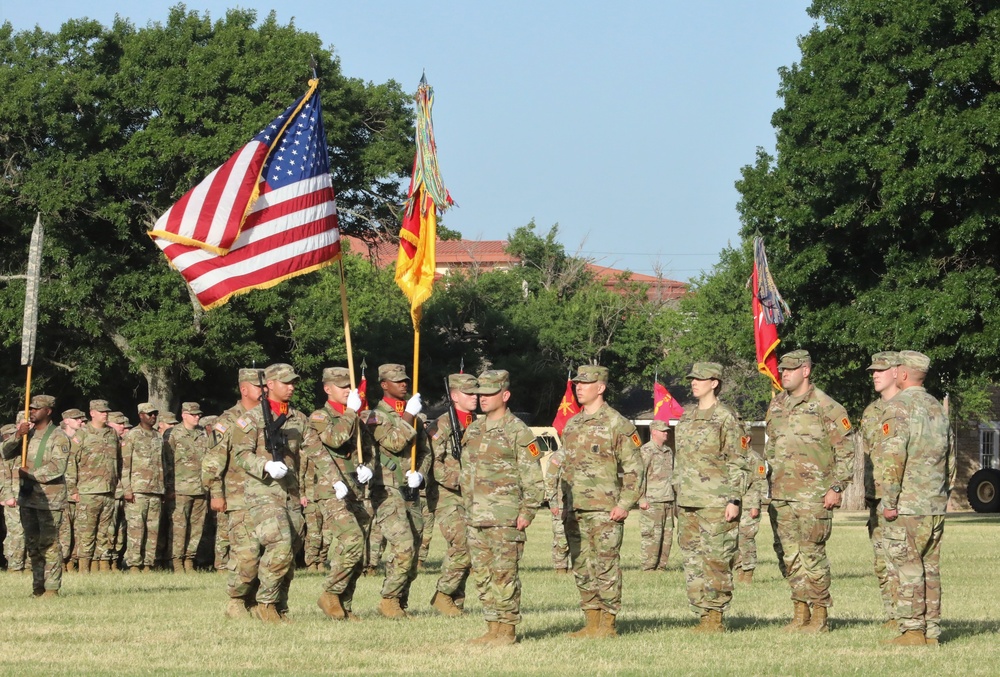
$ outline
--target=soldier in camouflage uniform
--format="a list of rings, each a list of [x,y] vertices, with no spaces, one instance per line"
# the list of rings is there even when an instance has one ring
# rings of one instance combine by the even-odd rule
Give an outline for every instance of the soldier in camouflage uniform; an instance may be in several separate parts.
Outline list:
[[[119,480],[114,496],[115,502],[114,515],[108,536],[112,550],[110,559],[112,563],[112,568],[117,570],[122,568],[126,544],[127,523],[125,517],[125,508],[124,491],[120,480],[123,465],[119,453],[119,463],[117,473]],[[108,426],[113,429],[118,437],[120,447],[127,432],[132,429],[131,421],[121,412],[113,411],[108,414]]]
[[[743,497],[738,536],[738,548],[734,568],[737,581],[746,584],[751,584],[758,559],[756,539],[759,530],[762,511],[762,501],[767,495],[767,467],[762,454],[748,443],[746,450],[749,471],[748,488]],[[751,431],[746,430],[748,442]]]
[[[674,450],[667,444],[670,428],[667,422],[655,420],[649,425],[651,440],[641,447],[640,452],[642,456],[645,473],[645,482],[642,495],[639,500],[639,519],[641,538],[641,568],[645,571],[666,570],[674,535],[675,497],[672,478],[674,463]]]
[[[723,616],[731,601],[733,588],[732,569],[737,551],[738,526],[742,500],[748,481],[748,462],[746,456],[750,442],[740,418],[732,408],[717,399],[721,387],[722,365],[711,362],[697,362],[688,375],[697,404],[686,407],[676,427],[675,436],[677,450],[674,479],[679,510],[678,527],[678,544],[685,556],[684,565],[689,602],[700,620],[696,632],[724,632]]]
[[[812,364],[809,352],[797,350],[783,355],[778,364],[784,390],[773,398],[766,415],[767,433],[765,455],[772,468],[772,506],[776,512],[778,529],[794,606],[793,621],[785,626],[788,631],[828,632],[828,607],[833,606],[830,591],[830,565],[825,546],[832,530],[832,510],[841,504],[842,493],[853,477],[854,449],[853,428],[845,410],[841,405],[810,383]]]
[[[861,418],[859,441],[862,446],[864,457],[865,502],[869,510],[868,531],[874,553],[874,568],[883,602],[887,628],[895,629],[897,625],[894,614],[895,591],[896,583],[887,565],[882,534],[886,523],[879,506],[880,498],[874,475],[872,455],[882,436],[882,417],[887,404],[899,391],[895,383],[896,369],[899,363],[899,352],[882,352],[872,355],[872,363],[868,368],[871,373],[875,390],[879,397],[867,406]]]
[[[207,451],[207,440],[199,423],[202,413],[199,402],[183,402],[181,424],[172,428],[165,445],[168,467],[172,469],[168,476],[167,494],[173,496],[172,527],[172,547],[173,571],[193,573],[195,569],[195,558],[207,515],[207,500],[201,474],[203,458]]]
[[[29,420],[18,423],[15,433],[1,446],[4,459],[12,459],[21,455],[23,436],[29,436],[25,466],[18,469],[20,485],[18,499],[27,552],[31,563],[33,596],[58,597],[62,576],[62,560],[58,537],[63,510],[67,499],[65,477],[70,450],[70,441],[62,431],[51,419],[55,399],[47,395],[37,395],[31,398],[29,405]]]
[[[533,519],[544,498],[544,488],[539,461],[541,450],[530,429],[510,412],[508,405],[510,396],[508,371],[492,370],[480,373],[475,391],[485,417],[471,422],[464,434],[460,486],[468,523],[467,536],[472,572],[487,623],[487,632],[469,643],[502,646],[516,643],[516,625],[521,621],[519,565],[526,539],[525,531]]]
[[[569,546],[566,536],[564,523],[562,519],[552,518],[552,560],[555,573],[563,575],[569,573],[571,566]],[[552,463],[552,459],[557,457],[558,451],[549,451],[542,454],[540,461],[545,487],[546,502],[549,503],[549,508],[561,509],[561,493],[558,488],[558,467]]]
[[[276,433],[274,440],[280,460],[274,460],[265,443],[265,424],[261,407],[256,407],[236,420],[232,434],[232,452],[235,462],[247,475],[244,484],[244,499],[253,530],[250,535],[256,542],[260,555],[258,571],[259,588],[256,594],[257,603],[251,611],[254,617],[265,622],[279,622],[284,620],[287,610],[289,588],[294,575],[294,559],[301,547],[304,528],[303,506],[300,491],[303,469],[302,450],[316,444],[315,435],[304,414],[290,407],[289,402],[299,377],[290,365],[276,362],[265,369],[266,391],[264,405],[269,407],[276,423],[284,416],[284,423]]]
[[[107,401],[98,399],[90,402],[91,421],[80,429],[74,437],[71,457],[67,474],[67,488],[70,495],[78,497],[78,517],[76,525],[76,537],[79,555],[79,572],[86,574],[94,570],[107,572],[111,570],[111,539],[115,508],[115,492],[119,485],[119,469],[121,461],[120,442],[116,433],[107,425],[110,409]]]
[[[121,482],[126,503],[125,516],[128,530],[125,563],[128,568],[147,573],[152,573],[159,543],[160,522],[166,484],[166,470],[164,462],[164,445],[162,436],[156,431],[158,412],[156,406],[148,402],[138,405],[139,426],[126,433],[122,445],[122,473]]]
[[[468,522],[460,484],[462,467],[461,448],[455,449],[455,432],[459,441],[475,418],[478,382],[474,376],[460,373],[448,375],[449,397],[460,429],[453,431],[449,413],[445,413],[428,426],[432,452],[432,472],[427,474],[433,481],[437,498],[436,522],[446,543],[446,549],[435,591],[430,605],[445,616],[459,616],[463,613],[466,585],[471,565],[467,536]],[[425,531],[431,527],[425,524]]]
[[[568,421],[563,433],[563,447],[553,459],[559,467],[559,489],[562,494],[562,509],[552,508],[555,517],[563,516],[573,562],[575,581],[579,591],[586,622],[581,630],[570,633],[571,637],[616,637],[616,617],[621,607],[622,577],[620,567],[620,551],[623,534],[623,523],[640,496],[644,480],[644,470],[640,453],[641,442],[634,425],[605,403],[604,396],[609,375],[606,367],[583,365],[573,379],[581,411]]]
[[[323,540],[331,545],[328,556],[329,571],[323,583],[323,590],[317,602],[328,618],[358,620],[352,609],[353,595],[362,570],[365,543],[364,528],[368,518],[360,498],[363,488],[373,477],[371,453],[360,459],[368,464],[360,463],[357,454],[360,430],[362,401],[357,389],[350,389],[350,371],[342,367],[331,367],[323,370],[323,387],[328,399],[323,408],[312,413],[308,421],[314,432],[314,445],[304,450],[316,472],[315,499],[322,516]]]
[[[882,436],[872,456],[875,477],[880,486],[885,552],[897,582],[895,613],[901,634],[889,643],[902,646],[937,645],[940,637],[941,582],[940,575],[940,549],[948,500],[955,481],[956,467],[949,438],[949,420],[941,404],[922,387],[931,360],[922,353],[907,350],[900,352],[895,385],[901,390],[887,405],[882,417]]]
[[[206,521],[210,519],[215,522],[214,556],[213,568],[219,572],[226,571],[229,557],[229,547],[228,520],[225,515],[224,511],[216,511],[210,509]],[[203,416],[200,421],[206,438],[206,458],[209,450],[218,444],[219,435],[214,426],[219,417],[211,414],[211,416]],[[202,465],[202,482],[206,490],[206,495],[209,499],[209,508],[211,508],[210,495],[208,486],[205,482],[206,476],[204,472],[205,466],[205,459],[203,456]]]
[[[4,519],[6,528],[6,535],[4,541],[4,555],[7,562],[7,572],[20,573],[24,570],[26,553],[24,535],[17,503],[17,469],[20,465],[19,456],[0,463],[0,502],[3,506]],[[2,442],[6,442],[16,432],[17,424],[8,424],[2,428]]]
[[[66,503],[60,528],[59,540],[62,554],[64,571],[68,572],[77,570],[78,563],[77,544],[75,537],[75,531],[77,512],[77,498],[73,491],[68,491]],[[73,454],[72,449],[73,439],[80,428],[86,424],[86,414],[79,409],[73,408],[63,412],[61,426],[64,433],[71,441],[71,453],[69,462],[71,465]]]
[[[312,457],[306,456],[303,460],[305,467],[302,475],[303,479],[302,494],[306,502],[303,512],[305,524],[304,547],[304,559],[306,571],[320,571],[325,570],[325,563],[328,558],[330,543],[324,539],[324,529],[322,513],[317,497],[317,486],[320,481],[319,472]]]

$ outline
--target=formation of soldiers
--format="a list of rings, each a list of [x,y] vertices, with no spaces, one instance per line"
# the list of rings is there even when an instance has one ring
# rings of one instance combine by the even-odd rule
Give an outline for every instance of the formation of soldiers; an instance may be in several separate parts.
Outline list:
[[[825,547],[844,490],[853,477],[855,431],[843,407],[810,383],[812,363],[806,350],[784,354],[779,363],[783,390],[774,397],[767,412],[764,455],[755,452],[740,415],[719,399],[724,369],[717,363],[697,362],[688,375],[693,399],[674,428],[656,420],[644,446],[634,425],[605,402],[608,368],[582,365],[573,380],[581,411],[570,420],[543,476],[539,440],[510,410],[510,374],[501,370],[448,376],[449,411],[429,422],[401,364],[383,364],[377,372],[384,398],[369,410],[344,367],[325,368],[322,375],[326,403],[308,416],[289,405],[299,377],[288,363],[238,371],[239,401],[220,415],[206,421],[197,402],[184,402],[180,420],[148,403],[139,405],[136,428],[100,398],[90,402],[90,421],[80,409],[65,410],[61,428],[53,420],[54,398],[37,394],[29,404],[30,417],[2,429],[7,472],[0,488],[8,530],[5,552],[9,571],[23,570],[27,551],[35,596],[57,597],[64,568],[87,574],[123,565],[129,571],[147,572],[168,560],[176,573],[191,572],[208,509],[217,514],[216,564],[227,571],[228,617],[251,616],[265,622],[286,622],[296,556],[304,550],[307,568],[326,572],[318,606],[329,619],[357,621],[352,599],[359,578],[382,564],[385,570],[377,612],[386,618],[405,619],[432,518],[447,544],[430,606],[445,616],[463,615],[467,580],[472,578],[482,605],[487,632],[470,643],[501,646],[516,643],[521,599],[519,568],[528,526],[546,503],[555,519],[554,560],[557,570],[573,570],[585,626],[569,635],[580,638],[615,637],[622,598],[620,555],[625,520],[638,507],[644,571],[665,570],[676,530],[696,632],[723,632],[736,578],[749,584],[756,562],[755,537],[766,495],[780,566],[792,592],[793,616],[787,631],[827,633],[831,573]],[[904,646],[936,644],[940,633],[940,544],[954,472],[945,410],[922,386],[931,362],[919,352],[876,353],[870,368],[879,398],[866,409],[861,424],[871,539],[888,623],[900,632],[892,642]],[[169,525],[170,538],[160,538],[161,523]]]

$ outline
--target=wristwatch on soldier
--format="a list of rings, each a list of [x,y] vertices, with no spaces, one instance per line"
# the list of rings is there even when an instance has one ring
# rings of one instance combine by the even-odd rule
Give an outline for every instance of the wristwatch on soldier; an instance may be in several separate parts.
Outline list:
[[[739,499],[731,499],[727,502],[734,505],[737,507],[741,507],[741,500]]]
[[[835,493],[840,494],[843,490],[843,488],[839,485],[834,485],[830,487],[830,490],[834,491]]]

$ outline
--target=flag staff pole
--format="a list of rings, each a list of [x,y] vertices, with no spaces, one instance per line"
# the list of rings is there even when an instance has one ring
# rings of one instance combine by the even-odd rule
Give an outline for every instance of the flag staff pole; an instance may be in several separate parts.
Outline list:
[[[25,398],[24,420],[29,422],[31,392],[32,368],[36,342],[38,315],[38,298],[44,234],[39,212],[37,213],[29,248],[22,333],[22,366],[27,366]],[[21,467],[26,467],[28,439],[28,434],[22,438]]]
[[[343,253],[338,261],[340,284],[340,294],[347,359],[351,390],[355,390],[357,386],[355,375],[353,352],[349,318],[346,284],[346,280],[343,262]],[[363,455],[360,423],[357,429],[356,442],[357,465],[363,464]]]

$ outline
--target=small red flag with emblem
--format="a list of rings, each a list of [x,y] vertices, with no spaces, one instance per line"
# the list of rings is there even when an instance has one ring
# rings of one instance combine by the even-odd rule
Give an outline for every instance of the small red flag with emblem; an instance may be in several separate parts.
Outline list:
[[[653,390],[654,408],[654,414],[653,419],[668,422],[672,419],[679,419],[683,413],[683,409],[676,400],[670,394],[668,390],[657,381],[655,381]]]
[[[369,407],[367,395],[367,379],[363,375],[361,381],[358,386],[358,392],[361,399],[362,406],[359,411],[363,411],[368,410]]]
[[[572,380],[568,378],[565,393],[560,403],[554,420],[552,425],[561,436],[567,422],[580,411],[574,393]]]

